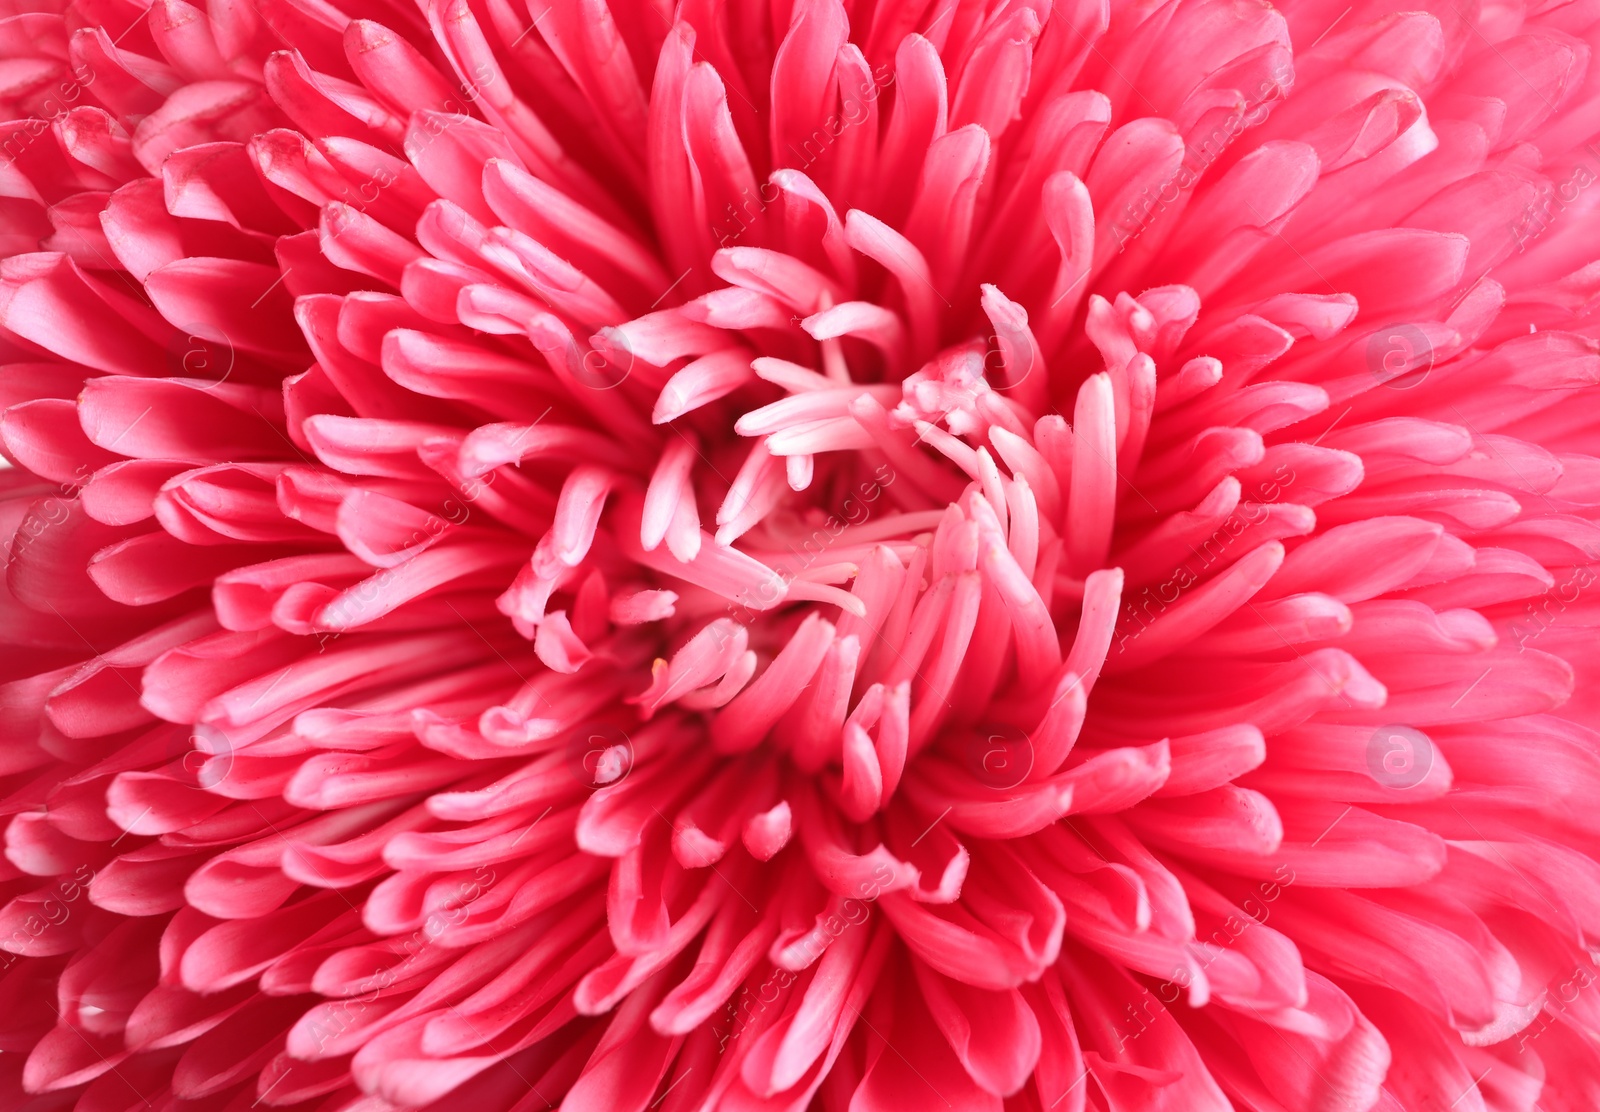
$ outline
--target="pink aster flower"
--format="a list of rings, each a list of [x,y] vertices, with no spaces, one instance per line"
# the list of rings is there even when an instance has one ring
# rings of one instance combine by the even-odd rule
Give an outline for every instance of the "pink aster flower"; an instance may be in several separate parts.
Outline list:
[[[1587,0],[1500,4],[1077,0],[534,0],[260,0],[14,0],[0,26],[0,505],[8,558],[1,607],[0,1107],[10,1112],[415,1112],[803,1112],[1591,1112],[1600,1105],[1600,606],[1600,188],[1600,8]]]

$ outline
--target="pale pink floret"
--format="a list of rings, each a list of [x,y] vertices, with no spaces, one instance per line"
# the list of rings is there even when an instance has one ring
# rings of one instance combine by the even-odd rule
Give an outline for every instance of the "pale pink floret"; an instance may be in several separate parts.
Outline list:
[[[1600,539],[1600,112],[1593,6],[1077,2],[469,3],[25,1],[0,17],[0,450],[0,532],[10,538],[1,608],[0,1108],[89,1112],[696,1110],[1067,1112],[1587,1112],[1600,1106],[1600,712],[1593,590]]]

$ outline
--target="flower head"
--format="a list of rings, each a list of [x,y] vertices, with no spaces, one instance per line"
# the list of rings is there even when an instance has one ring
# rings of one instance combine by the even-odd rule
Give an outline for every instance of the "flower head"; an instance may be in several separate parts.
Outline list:
[[[387,2],[24,0],[0,24],[0,446],[0,531],[10,538],[0,617],[3,818],[0,1106],[19,1109],[606,1110],[1477,1112],[1600,1107],[1600,745],[1593,589],[1600,546],[1600,210],[1595,13],[1585,3],[1388,9],[1384,4],[922,0]]]

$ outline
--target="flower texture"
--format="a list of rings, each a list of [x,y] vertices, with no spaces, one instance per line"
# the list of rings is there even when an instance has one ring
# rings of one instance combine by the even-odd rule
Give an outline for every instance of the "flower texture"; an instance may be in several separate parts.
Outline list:
[[[81,1112],[746,1111],[909,1112],[1591,1112],[1600,1106],[1600,610],[1592,596],[1600,529],[1600,75],[1596,0],[1445,2],[1185,0],[359,0],[7,0],[0,39],[0,388],[5,589],[1,597],[0,1108]]]

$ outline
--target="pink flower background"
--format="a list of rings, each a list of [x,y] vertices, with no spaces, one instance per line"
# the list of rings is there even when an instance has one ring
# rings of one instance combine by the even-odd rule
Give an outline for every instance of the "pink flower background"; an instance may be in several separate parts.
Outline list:
[[[1594,596],[1600,513],[1600,0],[1433,0],[1412,10],[1338,0],[970,0],[250,0],[4,0],[0,48],[0,534],[8,539],[0,615],[0,1108],[8,1112],[451,1112],[754,1112],[1591,1112],[1600,1107],[1600,611]]]

